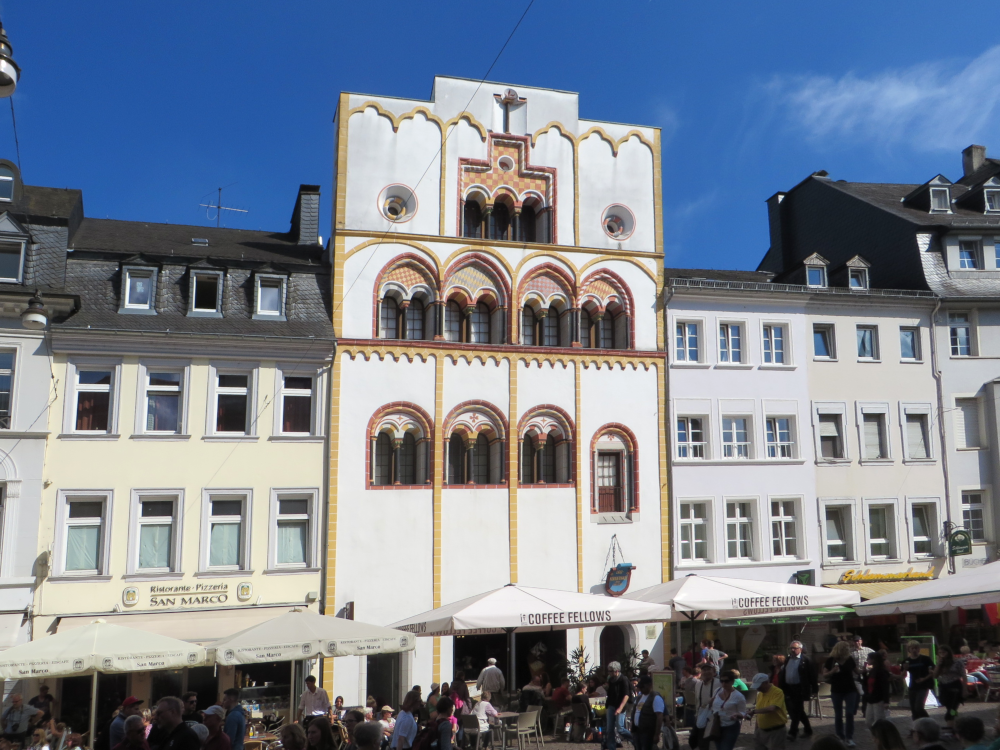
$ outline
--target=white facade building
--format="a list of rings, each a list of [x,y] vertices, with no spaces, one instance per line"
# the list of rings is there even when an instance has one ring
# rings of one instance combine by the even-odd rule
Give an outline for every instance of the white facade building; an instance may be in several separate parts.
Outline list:
[[[336,197],[332,240],[334,329],[338,342],[333,381],[329,549],[325,610],[381,625],[509,583],[601,593],[613,536],[635,568],[633,588],[669,578],[663,421],[662,318],[657,309],[662,275],[659,131],[654,128],[581,120],[577,94],[437,77],[430,102],[342,93],[336,120]],[[419,639],[415,654],[324,664],[324,686],[351,702],[396,701],[410,684],[450,680],[459,669],[473,680],[489,655],[506,664],[505,636]],[[580,645],[597,661],[630,646],[654,649],[660,628],[641,626],[552,633],[518,639],[516,683],[527,683],[529,663],[553,664]]]

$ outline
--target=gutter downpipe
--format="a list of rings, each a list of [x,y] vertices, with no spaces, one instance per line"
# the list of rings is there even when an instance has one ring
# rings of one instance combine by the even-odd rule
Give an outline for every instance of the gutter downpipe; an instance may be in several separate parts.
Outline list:
[[[670,422],[670,387],[669,376],[670,368],[669,364],[670,360],[669,350],[673,339],[669,324],[668,307],[674,293],[672,286],[668,281],[664,288],[663,310],[665,334],[664,385],[666,396],[665,408],[667,413],[661,416],[663,423],[662,427],[666,432],[666,440],[668,455],[666,459],[668,495],[670,506],[667,510],[668,516],[668,533],[672,535],[673,508],[674,488],[672,458],[673,457],[672,432]],[[679,654],[683,654],[682,635],[682,627],[678,625],[676,636],[676,644]],[[670,544],[671,558],[669,562],[670,580],[673,580],[675,571],[673,562],[674,546]],[[669,653],[669,638],[664,638],[663,648],[665,664]],[[692,620],[692,641],[694,638],[694,625]]]
[[[932,368],[932,373],[936,382],[938,427],[941,449],[942,470],[944,477],[945,506],[946,520],[943,526],[946,530],[952,528],[952,510],[950,476],[944,417],[944,394],[942,374],[939,368],[936,332],[936,317],[942,303],[942,299],[938,297],[930,318],[930,337]],[[955,574],[954,559],[948,556],[947,566],[950,574]],[[945,542],[947,553],[947,538]]]

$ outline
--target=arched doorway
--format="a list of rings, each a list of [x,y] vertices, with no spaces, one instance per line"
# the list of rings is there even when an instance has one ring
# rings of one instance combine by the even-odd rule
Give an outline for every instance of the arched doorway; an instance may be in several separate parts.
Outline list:
[[[613,661],[617,661],[621,663],[625,655],[626,637],[623,629],[619,626],[605,626],[600,635],[600,664],[606,668],[607,664]]]

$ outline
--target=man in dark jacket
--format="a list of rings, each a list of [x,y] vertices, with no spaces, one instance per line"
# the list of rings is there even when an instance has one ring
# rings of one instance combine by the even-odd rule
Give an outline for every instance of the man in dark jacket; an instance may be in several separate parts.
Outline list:
[[[633,716],[633,729],[634,743],[636,750],[653,750],[658,743],[658,738],[661,732],[666,705],[662,697],[656,692],[652,690],[653,680],[651,676],[645,675],[640,678],[638,685],[639,693],[636,700]]]
[[[790,721],[788,739],[793,740],[797,738],[799,725],[801,722],[804,738],[810,737],[813,733],[804,704],[818,693],[818,677],[815,665],[803,652],[803,644],[799,641],[793,641],[790,645],[790,654],[786,657],[786,662],[779,672],[778,685],[784,692],[786,708]]]
[[[616,750],[618,735],[622,736],[623,740],[630,740],[632,736],[624,729],[625,707],[631,695],[631,686],[629,681],[621,672],[621,666],[619,662],[613,661],[607,665],[606,702],[606,720],[604,742],[606,750]]]

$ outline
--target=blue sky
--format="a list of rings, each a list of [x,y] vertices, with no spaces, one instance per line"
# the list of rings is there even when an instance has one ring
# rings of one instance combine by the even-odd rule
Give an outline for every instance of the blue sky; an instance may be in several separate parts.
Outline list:
[[[840,180],[922,183],[940,171],[955,180],[961,175],[960,149],[976,141],[1000,156],[1000,40],[987,30],[997,28],[1000,5],[983,2],[962,3],[961,13],[939,2],[877,3],[685,3],[662,0],[608,3],[538,0],[489,77],[493,80],[578,91],[583,117],[662,126],[664,135],[663,166],[667,265],[753,269],[768,246],[765,199],[821,168]],[[229,226],[285,231],[299,183],[319,183],[323,188],[324,236],[328,236],[332,165],[332,120],[339,90],[427,98],[434,74],[481,78],[527,2],[350,3],[338,2],[69,2],[3,0],[0,11],[24,74],[14,97],[24,179],[31,184],[82,188],[88,216],[194,224],[210,224],[200,204],[225,185],[224,202],[250,211],[228,219]],[[15,157],[8,105],[0,102],[0,156]]]

